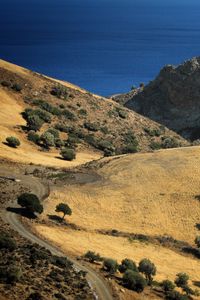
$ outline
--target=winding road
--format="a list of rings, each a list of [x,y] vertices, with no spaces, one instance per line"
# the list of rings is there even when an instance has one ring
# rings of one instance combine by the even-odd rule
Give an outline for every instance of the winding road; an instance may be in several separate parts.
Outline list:
[[[56,247],[52,245],[48,242],[41,239],[40,237],[36,236],[31,232],[21,223],[18,215],[12,212],[6,211],[4,210],[1,214],[2,218],[5,222],[10,224],[19,234],[34,243],[36,243],[45,248],[51,251],[53,255],[61,256],[65,256],[63,252],[62,252]],[[106,282],[93,270],[87,266],[84,266],[79,262],[69,257],[68,258],[73,264],[74,268],[77,270],[82,270],[87,272],[86,278],[88,282],[94,293],[95,299],[102,300],[112,300],[113,298],[112,293]],[[11,174],[6,170],[0,170],[0,176],[7,177],[14,177],[21,180],[24,186],[30,188],[31,192],[37,195],[40,199],[44,199],[48,194],[48,188],[37,179],[29,175],[25,175]],[[12,206],[15,207],[17,206],[17,203],[13,203]]]

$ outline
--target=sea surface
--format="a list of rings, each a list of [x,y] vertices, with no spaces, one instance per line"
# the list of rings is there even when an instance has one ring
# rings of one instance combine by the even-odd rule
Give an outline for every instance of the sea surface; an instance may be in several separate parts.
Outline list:
[[[160,0],[0,0],[0,57],[4,59],[42,73],[74,83],[92,92],[103,95],[109,95],[129,91],[132,85],[137,85],[141,82],[147,83],[157,75],[161,67],[167,64],[178,64],[191,57],[200,55],[200,0],[170,0],[166,1]]]

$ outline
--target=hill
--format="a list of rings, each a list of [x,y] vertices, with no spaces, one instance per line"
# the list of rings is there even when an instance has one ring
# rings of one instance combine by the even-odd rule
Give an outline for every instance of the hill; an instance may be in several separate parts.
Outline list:
[[[183,145],[187,145],[187,142],[175,133],[153,121],[125,108],[111,100],[94,95],[84,90],[69,83],[51,78],[25,69],[7,62],[0,60],[0,91],[1,101],[0,124],[0,156],[20,162],[42,164],[61,167],[78,165],[99,158],[103,155],[107,156],[111,155],[142,151],[148,151],[153,149],[160,145],[164,147],[172,147]],[[67,162],[61,159],[60,150],[64,147],[75,149],[77,159]],[[7,136],[15,136],[20,140],[21,144],[19,148],[11,148],[6,145],[5,140]]]
[[[200,138],[200,120],[199,116],[200,110],[200,91],[199,87],[200,77],[200,57],[195,57],[178,66],[168,65],[164,67],[156,78],[152,81],[141,91],[135,95],[130,94],[126,95],[126,99],[122,94],[121,98],[126,102],[125,106],[164,125],[178,133],[184,137],[193,141]]]
[[[116,258],[118,262],[127,257],[137,262],[144,257],[151,259],[157,267],[156,280],[168,279],[173,280],[178,272],[186,272],[191,276],[191,285],[200,281],[200,260],[191,255],[185,254],[183,249],[195,247],[194,240],[199,233],[200,208],[198,196],[200,192],[199,181],[200,147],[191,147],[176,149],[162,150],[152,153],[128,155],[111,159],[107,158],[91,164],[81,172],[96,171],[101,179],[83,184],[66,185],[66,175],[54,174],[53,178],[65,178],[59,188],[55,187],[49,198],[45,203],[45,212],[40,223],[33,225],[38,233],[61,247],[64,251],[76,255],[82,255],[89,250],[99,252],[102,256]],[[61,226],[50,220],[49,216],[54,215],[55,207],[60,202],[67,202],[73,210],[73,215],[67,218],[70,224]]]

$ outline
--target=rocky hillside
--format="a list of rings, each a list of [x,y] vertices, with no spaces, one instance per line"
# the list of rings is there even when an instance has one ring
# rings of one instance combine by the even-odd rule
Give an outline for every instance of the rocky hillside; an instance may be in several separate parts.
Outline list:
[[[75,149],[76,153],[82,153],[85,151],[95,151],[101,155],[103,154],[107,156],[126,153],[132,153],[140,151],[148,151],[152,149],[152,143],[157,143],[165,148],[188,144],[180,136],[157,123],[130,110],[111,100],[97,96],[66,82],[53,79],[0,60],[0,89],[2,113],[0,113],[0,126],[1,130],[0,137],[1,142],[0,151],[1,155],[8,158],[13,154],[15,150],[11,151],[5,143],[6,135],[17,136],[21,143],[18,154],[26,155],[25,160],[27,160],[27,156],[30,151],[34,153],[40,151],[40,156],[44,155],[44,151],[52,154],[53,159],[58,161],[60,151],[65,147]],[[20,148],[25,151],[20,153]],[[38,158],[38,162],[43,160]]]
[[[132,97],[130,96],[126,101],[125,106],[164,125],[180,134],[185,138],[195,140],[200,138],[200,56],[187,61],[178,66],[167,65],[162,69],[156,79],[149,83],[142,92]]]

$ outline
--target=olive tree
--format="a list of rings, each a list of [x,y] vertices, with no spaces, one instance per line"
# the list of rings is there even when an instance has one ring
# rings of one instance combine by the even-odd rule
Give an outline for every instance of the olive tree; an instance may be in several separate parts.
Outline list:
[[[72,214],[72,210],[71,209],[68,205],[68,204],[63,203],[59,203],[56,207],[55,211],[58,212],[62,212],[63,214],[63,219],[62,217],[63,221],[66,215],[70,215]]]
[[[36,213],[34,212],[41,214],[43,212],[43,208],[42,204],[41,204],[39,199],[35,194],[29,193],[22,193],[18,198],[18,204],[23,207],[27,209],[27,211],[31,212],[32,213]]]
[[[148,285],[151,285],[153,280],[153,277],[156,273],[156,268],[154,264],[150,260],[145,258],[146,259],[142,259],[139,263],[139,265],[138,270],[145,275]]]

